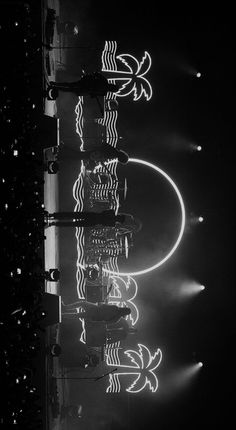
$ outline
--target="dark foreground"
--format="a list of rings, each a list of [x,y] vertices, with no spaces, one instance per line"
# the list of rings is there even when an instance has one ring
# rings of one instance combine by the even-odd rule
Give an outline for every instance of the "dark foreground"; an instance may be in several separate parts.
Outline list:
[[[1,3],[1,12],[0,35],[2,51],[0,78],[0,128],[1,132],[0,159],[1,208],[0,212],[1,244],[1,266],[0,345],[1,399],[0,420],[1,428],[9,428],[40,429],[44,428],[45,413],[44,396],[44,379],[43,359],[45,339],[45,331],[42,325],[45,314],[42,304],[42,297],[44,290],[43,265],[44,234],[43,223],[43,170],[42,153],[39,143],[40,139],[39,126],[42,111],[41,7],[40,2],[7,1]]]

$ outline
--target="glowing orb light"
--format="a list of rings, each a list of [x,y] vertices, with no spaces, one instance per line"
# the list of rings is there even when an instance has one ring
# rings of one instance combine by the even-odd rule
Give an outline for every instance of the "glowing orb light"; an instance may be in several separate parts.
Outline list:
[[[130,158],[129,162],[142,165],[147,167],[162,175],[170,184],[173,188],[178,198],[181,210],[181,219],[179,231],[177,238],[173,246],[166,256],[155,264],[143,270],[138,271],[134,272],[127,272],[125,273],[112,271],[108,269],[103,269],[104,272],[115,275],[126,276],[136,276],[144,274],[156,269],[165,263],[173,254],[177,248],[182,238],[185,226],[185,219],[186,219],[184,203],[180,192],[175,183],[168,174],[155,165],[149,162],[140,159]]]
[[[197,78],[200,78],[201,77],[201,73],[199,72],[197,72],[196,75]]]

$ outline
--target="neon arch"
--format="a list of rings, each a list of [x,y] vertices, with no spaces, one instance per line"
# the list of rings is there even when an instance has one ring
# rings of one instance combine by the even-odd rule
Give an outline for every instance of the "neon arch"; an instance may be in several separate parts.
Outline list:
[[[181,220],[179,232],[175,243],[167,255],[161,260],[155,264],[143,270],[138,271],[134,272],[118,272],[112,271],[108,269],[103,268],[104,272],[112,275],[123,276],[137,276],[142,275],[156,269],[165,263],[173,254],[176,250],[179,245],[182,238],[185,226],[186,215],[185,214],[185,209],[183,199],[179,190],[177,186],[167,173],[155,165],[147,161],[139,159],[134,158],[130,158],[129,161],[130,162],[143,165],[148,167],[160,174],[170,183],[176,194],[178,198],[181,210]]]

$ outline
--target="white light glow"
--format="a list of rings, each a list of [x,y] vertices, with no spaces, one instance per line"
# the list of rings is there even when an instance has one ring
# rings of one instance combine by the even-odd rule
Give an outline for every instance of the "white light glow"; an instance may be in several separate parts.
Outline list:
[[[205,288],[205,287],[194,281],[186,281],[182,283],[182,284],[179,291],[180,297],[184,298],[185,297],[187,298],[199,293],[200,292]]]
[[[155,165],[149,162],[140,159],[130,158],[129,162],[143,165],[150,168],[159,174],[160,174],[170,183],[174,190],[178,198],[180,204],[181,212],[181,220],[179,232],[176,241],[174,245],[166,256],[155,264],[143,270],[138,271],[134,272],[117,272],[106,269],[103,269],[105,273],[109,273],[114,275],[123,276],[136,276],[144,274],[156,269],[165,263],[173,254],[179,245],[182,238],[185,226],[185,219],[186,219],[184,203],[180,192],[175,183],[168,174]]]
[[[74,35],[78,35],[79,31],[79,29],[77,25],[76,24],[73,31]]]
[[[83,131],[84,120],[83,117],[83,106],[84,100],[82,96],[79,96],[78,98],[78,102],[75,108],[76,120],[76,132],[80,137],[81,142],[80,149],[81,150],[83,150],[84,146]]]
[[[196,149],[198,150],[196,151],[201,151],[202,149],[202,148],[199,144]]]
[[[201,362],[199,362],[198,365],[199,367],[203,367],[203,363]]]
[[[204,221],[204,219],[201,215],[200,217],[199,215],[198,220],[200,223]]]
[[[200,78],[201,77],[201,73],[199,72],[197,72],[196,75],[197,78]]]
[[[84,343],[85,345],[86,341],[86,333],[85,324],[85,320],[83,318],[79,318],[80,321],[82,326],[82,332],[80,338],[80,342]]]

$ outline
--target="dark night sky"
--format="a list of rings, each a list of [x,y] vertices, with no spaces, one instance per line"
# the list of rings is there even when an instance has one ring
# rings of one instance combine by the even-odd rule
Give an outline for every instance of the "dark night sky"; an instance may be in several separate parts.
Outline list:
[[[234,75],[233,27],[230,19],[212,15],[159,15],[154,6],[135,5],[135,9],[129,11],[117,4],[106,8],[105,3],[81,2],[76,7],[84,38],[102,45],[103,40],[117,40],[119,53],[127,52],[141,58],[146,49],[154,60],[148,76],[153,88],[153,96],[150,102],[120,101],[118,132],[123,137],[122,146],[131,156],[151,161],[168,172],[176,181],[183,195],[188,217],[192,212],[205,217],[204,223],[187,229],[179,248],[167,264],[151,274],[138,278],[140,307],[145,314],[139,325],[140,341],[153,348],[160,346],[163,350],[164,358],[158,375],[160,387],[155,395],[132,396],[130,407],[131,417],[130,428],[138,430],[155,420],[155,426],[160,429],[172,429],[215,428],[220,421],[224,428],[229,428],[229,421],[233,416],[233,386],[235,379],[233,352],[235,330],[234,251],[234,164],[232,128]],[[168,378],[172,372],[194,361],[203,361],[204,366],[196,377],[181,388],[168,390]],[[191,299],[177,300],[173,292],[186,279],[191,279],[206,285],[206,291]],[[146,177],[145,208],[138,208],[146,230],[145,215],[158,211],[158,204],[168,204],[161,195],[158,203],[153,203],[150,180]],[[189,141],[203,146],[202,153],[192,153],[187,150]],[[191,73],[191,69],[202,72],[202,79],[197,79]]]

